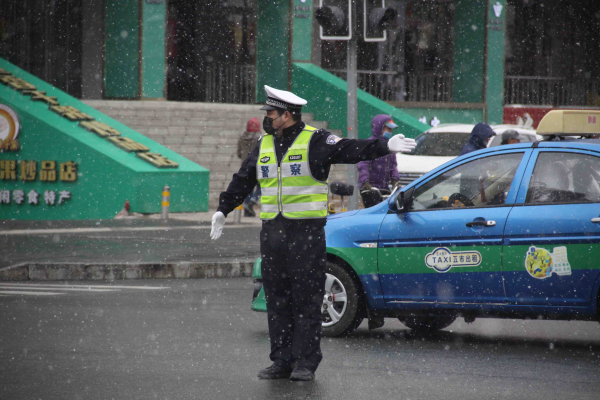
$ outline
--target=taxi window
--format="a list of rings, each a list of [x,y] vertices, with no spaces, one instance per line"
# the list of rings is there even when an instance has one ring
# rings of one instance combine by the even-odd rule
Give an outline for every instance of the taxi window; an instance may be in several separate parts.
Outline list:
[[[484,207],[504,204],[513,179],[523,154],[520,152],[481,158],[458,166],[432,179],[416,189],[413,198],[411,210],[450,209],[469,207]]]
[[[548,152],[539,154],[529,185],[525,204],[564,203],[595,203],[600,202],[600,158],[589,155],[573,153],[566,153]]]
[[[416,146],[411,154],[415,155],[436,156],[458,156],[469,138],[470,133],[456,132],[443,132],[438,133],[428,132],[417,137],[416,142]]]

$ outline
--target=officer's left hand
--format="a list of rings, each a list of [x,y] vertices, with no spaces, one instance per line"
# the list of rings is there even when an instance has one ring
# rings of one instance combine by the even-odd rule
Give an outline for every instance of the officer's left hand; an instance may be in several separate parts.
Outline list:
[[[416,147],[416,143],[414,139],[409,138],[405,138],[404,134],[399,134],[392,137],[388,142],[388,148],[390,152],[395,153],[409,153]]]
[[[222,231],[225,224],[225,216],[222,212],[218,211],[213,215],[212,220],[212,227],[210,235],[212,240],[216,240],[222,235]]]

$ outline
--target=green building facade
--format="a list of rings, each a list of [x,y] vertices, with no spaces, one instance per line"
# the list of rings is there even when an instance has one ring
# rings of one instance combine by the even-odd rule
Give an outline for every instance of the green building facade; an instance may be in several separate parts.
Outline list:
[[[0,5],[0,57],[79,99],[156,99],[253,104],[264,100],[263,85],[302,90],[306,74],[295,74],[296,64],[309,63],[345,80],[346,41],[321,41],[314,13],[319,0],[233,0],[225,2],[191,2],[183,0],[5,0]],[[430,123],[434,117],[442,122],[502,122],[503,107],[511,104],[557,106],[595,106],[599,104],[598,82],[600,67],[592,61],[599,47],[597,39],[600,29],[594,16],[600,12],[600,4],[592,0],[583,0],[575,4],[552,0],[389,0],[385,3],[398,11],[398,17],[389,29],[387,43],[366,43],[359,39],[359,88],[409,115]],[[320,96],[315,108],[321,108],[326,100]],[[308,80],[329,79],[321,73]],[[363,1],[355,0],[360,9]]]
[[[0,7],[0,13],[8,22],[7,32],[18,14],[26,14],[32,23],[39,22],[47,32],[59,28],[58,17],[69,19],[69,35],[76,38],[69,44],[60,43],[58,32],[42,47],[31,44],[37,32],[25,31],[21,39],[4,40],[0,56],[80,99],[154,99],[256,103],[264,100],[263,85],[296,90],[311,100],[308,109],[331,123],[332,128],[345,130],[344,100],[343,74],[346,43],[321,41],[314,13],[317,0],[237,0],[224,3],[192,3],[181,0],[77,0],[41,1],[44,5],[34,12],[33,0],[9,0]],[[499,124],[502,118],[504,75],[503,65],[505,32],[506,0],[407,1],[387,1],[399,10],[398,22],[390,29],[388,44],[359,44],[359,71],[362,65],[369,72],[359,76],[359,88],[363,88],[359,109],[359,137],[367,136],[369,115],[374,112],[390,112],[406,127],[406,134],[414,136],[423,131],[434,119],[445,123],[486,121]],[[35,52],[61,54],[41,68],[37,59],[21,49],[29,47]],[[75,70],[69,86],[60,81],[65,63]],[[376,86],[395,93],[391,96],[377,94]],[[375,62],[382,57],[395,60],[387,63]],[[374,77],[377,82],[366,83],[365,76]],[[57,18],[47,17],[49,9]],[[69,51],[55,51],[67,46]],[[432,90],[444,93],[431,95]]]

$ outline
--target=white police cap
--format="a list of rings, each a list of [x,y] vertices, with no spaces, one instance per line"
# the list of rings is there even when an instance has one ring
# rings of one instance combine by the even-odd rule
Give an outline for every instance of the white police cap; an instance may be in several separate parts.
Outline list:
[[[259,110],[270,110],[281,109],[293,112],[300,112],[303,105],[307,104],[307,101],[288,91],[278,90],[266,85],[264,86],[267,98],[266,105]]]

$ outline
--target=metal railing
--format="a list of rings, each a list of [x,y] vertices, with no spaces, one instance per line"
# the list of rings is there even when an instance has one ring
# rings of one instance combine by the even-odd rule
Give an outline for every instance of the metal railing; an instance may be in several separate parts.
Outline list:
[[[570,106],[586,106],[597,105],[598,99],[600,92],[600,80],[596,79],[568,79],[560,77],[511,76],[505,76],[505,89],[504,100],[505,104],[551,105]]]
[[[375,71],[357,70],[357,84],[358,88],[384,101],[410,101],[433,102],[452,102],[452,74],[423,74],[419,75],[413,74],[403,74],[391,71]],[[346,76],[346,70],[327,70],[331,73],[345,80]]]
[[[217,64],[209,64],[205,71],[205,102],[211,102],[249,104],[255,103],[255,84],[256,80],[255,65]]]
[[[412,74],[407,74],[407,96],[405,101],[424,102],[452,102],[453,74],[424,74],[420,75]]]
[[[557,77],[514,76],[505,76],[504,104],[511,104],[585,106],[597,105],[600,101],[600,79],[569,79]],[[452,102],[452,88],[453,78],[452,74],[403,74],[391,71],[374,71],[358,70],[357,75],[358,88],[384,101],[435,102]],[[216,102],[250,104],[255,102],[255,86],[256,80],[255,65],[209,64],[205,70],[205,102]],[[327,70],[331,73],[346,80],[346,70]]]
[[[397,101],[399,96],[401,99],[403,95],[403,83],[400,75],[395,72],[383,71],[375,71],[357,70],[357,87],[362,90],[384,101]],[[327,71],[342,79],[346,80],[347,70],[334,70],[332,69]]]

